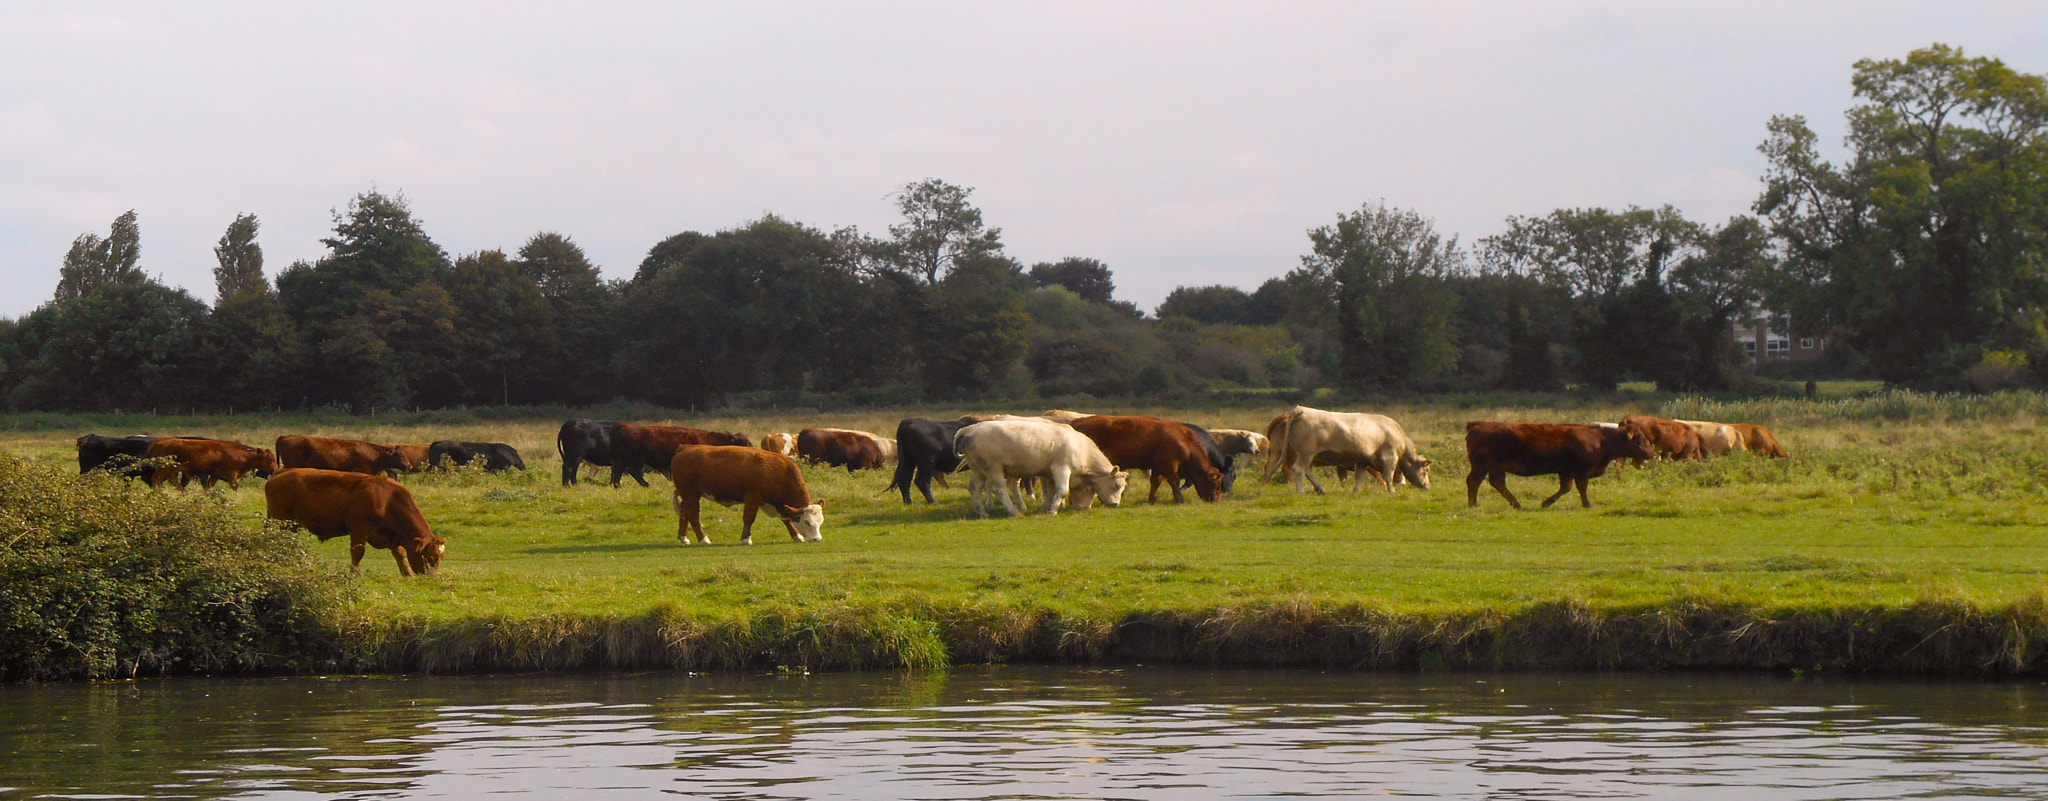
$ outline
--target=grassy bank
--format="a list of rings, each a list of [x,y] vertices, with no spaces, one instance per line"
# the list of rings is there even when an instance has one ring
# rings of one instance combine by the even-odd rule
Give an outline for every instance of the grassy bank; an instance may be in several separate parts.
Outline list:
[[[2040,672],[2048,653],[2048,459],[2035,424],[2038,395],[1987,403],[1917,399],[1914,414],[1884,414],[1853,406],[1769,409],[1793,460],[1731,459],[1618,472],[1593,482],[1594,508],[1514,512],[1485,487],[1477,510],[1464,506],[1462,428],[1466,419],[1611,420],[1639,407],[1509,408],[1478,402],[1390,407],[1435,462],[1433,491],[1304,496],[1247,478],[1224,504],[1145,504],[1020,519],[974,520],[959,481],[934,507],[882,495],[886,474],[806,469],[814,494],[828,500],[824,542],[795,545],[770,521],[750,549],[737,546],[738,510],[706,506],[710,548],[677,546],[665,478],[651,488],[557,487],[552,421],[463,419],[386,424],[358,419],[235,418],[138,420],[132,428],[266,441],[285,431],[402,441],[454,438],[511,441],[534,470],[507,476],[460,473],[408,477],[426,515],[452,543],[440,577],[401,581],[386,559],[367,559],[365,573],[318,613],[332,649],[300,659],[298,668],[458,671],[588,667],[739,669],[932,666],[980,662],[1096,660],[1385,668],[1751,668],[1984,674]],[[823,424],[889,431],[902,413],[862,411],[815,416],[768,413],[677,421],[758,435]],[[51,465],[71,463],[70,430],[0,432],[0,450]],[[1150,411],[1218,427],[1260,428],[1277,407]],[[251,535],[259,537],[260,490],[221,493]],[[335,541],[314,548],[324,570],[342,570],[347,547]],[[1669,410],[1737,420],[1727,409],[1679,401]],[[1511,480],[1524,499],[1554,491],[1555,481]]]

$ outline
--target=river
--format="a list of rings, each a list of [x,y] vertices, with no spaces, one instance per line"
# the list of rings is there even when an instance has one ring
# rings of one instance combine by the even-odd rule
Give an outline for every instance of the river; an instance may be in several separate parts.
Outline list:
[[[2048,686],[2040,682],[1914,682],[1743,675],[1396,675],[1270,671],[1008,667],[914,674],[708,676],[673,673],[442,677],[191,679],[0,688],[0,798],[469,798],[487,794],[544,798],[897,799],[1423,797],[1828,799],[1974,796],[2048,798]]]

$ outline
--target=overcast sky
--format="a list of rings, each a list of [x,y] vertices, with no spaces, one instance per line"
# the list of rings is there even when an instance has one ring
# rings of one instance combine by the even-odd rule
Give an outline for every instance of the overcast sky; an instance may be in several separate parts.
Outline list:
[[[403,193],[430,235],[452,254],[518,246],[538,230],[567,233],[613,278],[628,276],[651,244],[678,231],[729,229],[769,212],[823,228],[852,224],[879,234],[893,219],[890,191],[928,176],[964,185],[1022,263],[1089,255],[1114,268],[1120,296],[1150,310],[1174,285],[1224,283],[1250,288],[1297,265],[1309,229],[1375,199],[1424,213],[1467,242],[1500,231],[1504,218],[1568,207],[1674,204],[1691,218],[1714,222],[1745,211],[1757,193],[1765,122],[1773,114],[1805,114],[1830,145],[1839,142],[1852,64],[1943,41],[2033,73],[2048,72],[2048,4],[2034,3],[1174,3],[326,3],[176,4],[0,3],[0,315],[22,315],[50,297],[68,243],[133,207],[139,214],[144,269],[211,301],[212,246],[237,212],[259,214],[268,271],[321,255],[332,211],[366,188]]]

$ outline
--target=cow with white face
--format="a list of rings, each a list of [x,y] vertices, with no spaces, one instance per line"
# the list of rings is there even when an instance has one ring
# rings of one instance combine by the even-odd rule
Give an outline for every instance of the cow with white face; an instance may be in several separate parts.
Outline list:
[[[795,435],[786,431],[764,435],[760,442],[761,449],[782,455],[791,459],[798,458]]]
[[[1036,475],[1046,478],[1045,513],[1055,515],[1079,477],[1106,506],[1117,507],[1128,484],[1128,474],[1117,470],[1091,439],[1068,426],[1043,421],[1005,420],[980,423],[962,429],[955,437],[956,448],[965,466],[976,473],[970,483],[978,517],[987,517],[986,494],[995,493],[1012,516],[1022,516],[1022,500],[1012,495],[1012,480]]]
[[[1397,422],[1383,415],[1360,413],[1339,413],[1298,406],[1273,421],[1268,433],[1274,446],[1267,470],[1269,476],[1284,466],[1289,472],[1291,486],[1301,493],[1304,476],[1319,495],[1326,492],[1313,473],[1312,466],[1318,461],[1334,464],[1347,464],[1362,468],[1353,483],[1353,492],[1363,491],[1365,473],[1372,472],[1390,493],[1399,478],[1425,491],[1430,488],[1428,477],[1431,461],[1419,454],[1416,446]]]

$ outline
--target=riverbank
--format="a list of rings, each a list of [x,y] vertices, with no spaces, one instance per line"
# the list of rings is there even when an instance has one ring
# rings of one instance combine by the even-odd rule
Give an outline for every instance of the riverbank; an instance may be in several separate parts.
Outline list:
[[[881,494],[887,474],[805,469],[815,495],[827,499],[825,541],[796,545],[765,519],[753,547],[738,547],[738,510],[706,506],[712,547],[677,546],[667,484],[559,488],[551,422],[479,422],[381,427],[354,420],[303,432],[403,442],[449,437],[513,442],[534,469],[505,477],[462,472],[406,478],[450,549],[440,577],[402,581],[381,551],[318,613],[319,630],[290,653],[266,653],[257,670],[451,672],[602,668],[716,670],[890,669],[1001,662],[1098,662],[1376,669],[1736,669],[1992,675],[2039,674],[2048,660],[2048,465],[2031,415],[2008,404],[1965,416],[1910,414],[1894,419],[1851,408],[1778,425],[1792,460],[1747,457],[1621,470],[1593,482],[1593,508],[1514,512],[1485,487],[1477,510],[1465,507],[1462,425],[1465,419],[1610,420],[1632,409],[1551,409],[1421,406],[1391,409],[1434,461],[1434,489],[1312,496],[1247,477],[1223,504],[1145,504],[1140,491],[1121,508],[977,521],[959,485],[931,506]],[[758,416],[677,421],[753,435],[825,423],[887,432],[901,414],[867,412],[823,419]],[[61,467],[75,432],[21,432],[0,437],[0,450]],[[1258,428],[1277,408],[1156,412],[1215,427]],[[263,504],[255,483],[216,497],[254,533]],[[254,420],[190,432],[263,442],[283,432]],[[330,575],[346,567],[346,545],[300,536]],[[1511,481],[1524,499],[1554,490],[1552,480]]]

